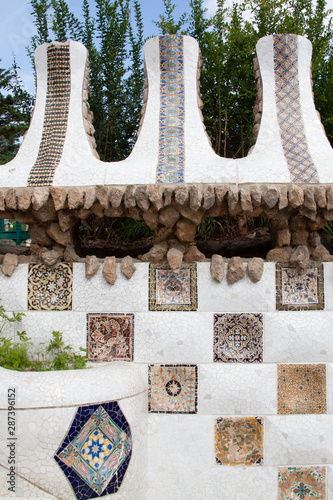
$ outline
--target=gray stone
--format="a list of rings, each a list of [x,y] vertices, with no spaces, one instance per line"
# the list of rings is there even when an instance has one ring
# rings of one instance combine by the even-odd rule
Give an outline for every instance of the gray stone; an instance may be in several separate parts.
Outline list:
[[[32,194],[32,190],[28,188],[22,188],[16,190],[17,196],[17,205],[18,209],[24,211],[28,210],[31,204]]]
[[[317,207],[315,200],[315,195],[313,186],[305,186],[303,191],[304,193],[304,206],[311,211],[316,211]]]
[[[239,197],[239,192],[237,187],[235,186],[230,186],[228,192],[228,204],[229,212],[234,212],[238,203]]]
[[[304,200],[304,195],[303,191],[301,187],[296,185],[293,185],[289,190],[288,195],[289,203],[293,209],[294,208],[295,208],[302,205]]]
[[[203,203],[203,208],[206,210],[208,210],[213,207],[213,206],[215,202],[215,194],[214,187],[210,185],[206,185],[204,186]]]
[[[316,248],[312,250],[311,255],[311,257],[313,261],[322,262],[329,262],[333,260],[333,257],[323,244],[319,244]]]
[[[248,274],[252,282],[255,283],[259,282],[261,280],[264,269],[264,260],[260,258],[256,257],[254,257],[249,261],[247,271],[248,269]]]
[[[13,274],[14,271],[18,264],[18,256],[16,255],[8,253],[4,255],[1,268],[3,273],[4,274],[9,277]]]
[[[5,209],[5,201],[6,191],[2,188],[0,188],[0,211],[4,211]]]
[[[112,187],[110,190],[110,201],[111,205],[113,208],[117,208],[120,207],[123,197],[124,193],[124,189],[122,188],[118,188]]]
[[[146,211],[148,210],[150,206],[150,202],[148,198],[147,190],[147,186],[138,186],[135,191],[134,197],[135,196],[136,203],[141,210]]]
[[[189,189],[190,201],[190,209],[195,210],[193,211],[198,210],[201,206],[202,199],[203,195],[202,186],[199,186],[191,185]]]
[[[58,224],[56,223],[51,223],[49,227],[47,229],[47,235],[59,244],[66,247],[70,245],[71,243],[71,238],[70,231],[62,232]]]
[[[96,188],[94,187],[87,187],[89,188],[85,188],[84,200],[83,207],[85,209],[90,209],[96,199]]]
[[[163,206],[166,207],[170,205],[171,205],[174,191],[172,187],[163,187]]]
[[[117,279],[116,260],[114,256],[110,257],[105,257],[103,271],[103,275],[105,279],[109,284],[114,285]]]
[[[131,185],[128,185],[125,190],[124,196],[123,200],[125,208],[129,208],[134,207],[136,206],[135,191],[135,186]]]
[[[204,208],[200,208],[199,210],[193,210],[186,206],[182,206],[184,207],[179,207],[179,211],[182,216],[197,225],[201,223],[205,217],[205,213]]]
[[[293,246],[304,245],[307,243],[309,232],[304,229],[293,232],[292,235],[291,242]]]
[[[212,257],[210,267],[211,278],[218,282],[222,282],[224,275],[224,260],[222,256],[221,255],[214,254]]]
[[[68,245],[65,250],[63,256],[63,260],[66,262],[85,262],[85,258],[81,258],[77,255],[75,250],[73,246],[72,245]]]
[[[259,185],[252,185],[251,188],[251,196],[253,207],[257,207],[261,206],[262,192],[261,186]]]
[[[166,241],[161,241],[160,243],[156,243],[149,251],[141,257],[141,260],[145,262],[159,262],[163,260],[167,254],[168,246]]]
[[[188,187],[184,186],[177,186],[175,189],[175,202],[182,206],[186,204],[188,204],[187,203],[189,199],[189,191]]]
[[[326,193],[326,186],[322,186],[324,185],[320,186],[316,186],[315,189],[315,199],[316,203],[319,208],[325,208],[327,204]]]
[[[279,210],[282,210],[288,207],[288,191],[286,187],[285,186],[281,186],[280,189],[279,206]]]
[[[206,258],[204,254],[197,248],[195,244],[190,244],[189,248],[184,257],[184,261],[187,262],[198,262],[206,260]]]
[[[40,257],[42,261],[45,265],[47,267],[51,267],[55,265],[59,260],[60,259],[60,255],[57,251],[53,249],[53,250],[41,252]]]
[[[83,202],[84,194],[83,188],[75,187],[70,187],[68,193],[68,207],[73,210],[79,208],[83,206]]]
[[[127,256],[123,258],[121,262],[121,271],[124,276],[128,279],[130,279],[133,275],[136,270],[136,267],[133,260],[131,256]]]
[[[277,246],[281,247],[285,246],[289,246],[291,241],[291,233],[289,229],[287,228],[283,229],[280,229],[277,233]]]
[[[34,210],[39,210],[45,206],[49,198],[50,192],[50,191],[49,187],[35,187],[33,191],[32,198],[32,205]]]
[[[104,209],[107,209],[109,206],[109,190],[107,186],[101,186],[103,187],[98,187],[96,190],[96,197],[100,204]]]
[[[253,211],[253,207],[251,197],[251,193],[249,187],[242,187],[240,191],[241,205],[243,211],[246,212],[251,212]]]
[[[52,242],[52,239],[47,235],[45,227],[44,227],[40,225],[29,226],[29,232],[32,242],[33,243],[46,247],[51,246]]]
[[[288,262],[290,258],[292,252],[292,248],[290,247],[282,247],[280,248],[275,248],[269,251],[266,256],[266,261],[271,262]]]
[[[157,229],[159,220],[158,213],[151,207],[147,212],[143,212],[142,217],[145,222],[150,229],[154,231]]]
[[[86,256],[85,263],[85,274],[87,279],[91,278],[92,277],[96,274],[100,267],[100,263],[95,255],[91,255],[93,256]]]
[[[227,277],[227,281],[229,285],[233,284],[238,281],[245,277],[245,269],[241,258],[239,257],[232,257],[229,262],[228,264]]]
[[[275,188],[267,188],[263,190],[262,196],[262,200],[269,209],[273,208],[278,203],[279,199],[279,193],[277,189]]]
[[[308,239],[308,243],[310,247],[315,248],[319,245],[321,244],[321,239],[319,234],[315,231],[314,231],[310,233]]]
[[[290,259],[290,263],[296,266],[296,269],[299,274],[303,274],[305,272],[309,265],[310,259],[310,253],[308,247],[305,245],[299,245],[293,249]]]
[[[167,227],[172,227],[178,221],[180,216],[177,210],[174,208],[170,206],[170,207],[163,208],[160,212],[159,217],[159,222],[163,225]]]
[[[157,211],[158,211],[162,208],[163,204],[163,193],[162,193],[160,185],[149,185],[148,190],[148,196],[150,201],[154,206]]]
[[[12,188],[6,192],[5,201],[6,205],[6,209],[11,210],[16,210],[17,206],[17,201],[16,190]]]
[[[54,205],[56,211],[63,209],[66,205],[68,190],[68,188],[52,187],[51,186],[50,191]]]
[[[183,258],[183,253],[179,250],[175,248],[170,248],[167,253],[167,260],[171,269],[178,272],[180,269],[182,264]]]
[[[215,201],[218,206],[223,205],[221,204],[225,201],[227,193],[228,193],[228,187],[224,185],[216,185],[215,188]]]
[[[194,241],[195,236],[196,232],[196,225],[189,221],[184,219],[182,219],[177,222],[176,227],[176,231],[175,233],[179,240],[183,242],[190,242]]]
[[[327,210],[329,211],[333,210],[333,187],[331,184],[327,189],[326,193],[327,203]]]
[[[71,211],[67,210],[63,210],[58,212],[58,214],[59,226],[62,232],[66,232],[67,231],[73,227],[77,221],[76,217]]]

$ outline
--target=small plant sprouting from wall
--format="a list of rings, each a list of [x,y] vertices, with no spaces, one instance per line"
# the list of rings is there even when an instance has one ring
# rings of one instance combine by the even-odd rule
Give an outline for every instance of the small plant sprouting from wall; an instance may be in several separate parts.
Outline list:
[[[86,354],[76,354],[73,347],[64,343],[62,333],[58,331],[53,331],[52,336],[47,346],[40,344],[37,349],[25,331],[17,331],[18,341],[10,340],[8,330],[12,323],[21,323],[25,313],[13,313],[9,316],[2,305],[0,305],[0,365],[4,368],[21,371],[47,371],[77,369],[81,369],[86,368],[87,360]],[[80,350],[86,352],[85,348]]]

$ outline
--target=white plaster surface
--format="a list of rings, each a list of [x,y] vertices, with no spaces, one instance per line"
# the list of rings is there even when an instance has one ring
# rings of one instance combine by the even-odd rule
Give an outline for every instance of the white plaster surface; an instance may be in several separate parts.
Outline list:
[[[27,310],[27,287],[28,269],[28,265],[24,264],[20,264],[15,269],[11,277],[6,276],[0,271],[0,295],[1,303],[7,311],[23,312]]]

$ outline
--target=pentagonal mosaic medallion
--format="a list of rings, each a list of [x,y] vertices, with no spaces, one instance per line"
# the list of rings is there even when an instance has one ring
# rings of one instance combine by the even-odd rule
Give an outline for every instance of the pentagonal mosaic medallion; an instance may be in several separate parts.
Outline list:
[[[326,500],[326,468],[321,466],[314,466],[312,467],[279,467],[278,478],[278,490],[279,500],[298,500],[302,499],[309,500],[313,498]]]
[[[111,494],[117,492],[122,482],[131,457],[131,434],[129,425],[117,402],[108,403],[79,407],[69,430],[54,457],[56,461],[68,479],[75,493],[78,500],[85,500]]]
[[[88,359],[92,361],[103,361],[126,360],[131,361],[133,358],[133,346],[134,314],[97,313],[87,315],[87,332],[88,354]]]
[[[238,314],[228,313],[226,314],[214,314],[214,362],[231,362],[250,363],[257,362],[259,363],[263,361],[263,318],[262,314],[256,314],[246,313]]]
[[[44,310],[48,311],[55,310],[72,310],[72,287],[73,279],[72,264],[60,263],[52,268],[48,268],[43,264],[37,264],[29,265],[28,282],[28,309],[35,310]]]
[[[264,420],[260,417],[225,417],[216,419],[215,430],[215,451],[216,463],[224,465],[261,465],[263,462],[263,448]]]
[[[195,263],[183,263],[179,272],[174,271],[166,264],[149,264],[149,310],[172,311],[178,310],[181,311],[189,311],[197,309],[197,271]]]
[[[149,365],[149,393],[148,397],[149,411],[153,413],[197,413],[197,365]]]
[[[311,263],[305,273],[300,275],[295,268],[287,264],[276,264],[276,304],[277,310],[306,310],[317,309],[319,310],[324,308],[324,286],[323,265],[318,263]]]
[[[309,414],[313,413],[318,414],[326,413],[326,364],[280,364],[278,367],[278,414]]]

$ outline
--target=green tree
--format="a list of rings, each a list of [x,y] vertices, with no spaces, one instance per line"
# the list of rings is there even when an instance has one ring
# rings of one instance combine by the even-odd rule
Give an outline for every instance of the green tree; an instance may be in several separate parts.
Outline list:
[[[159,15],[159,21],[154,21],[155,26],[160,30],[160,35],[171,34],[176,34],[180,33],[182,34],[186,34],[187,30],[180,31],[187,22],[187,17],[186,13],[181,14],[180,18],[176,23],[173,13],[175,9],[176,5],[170,0],[163,0],[164,8],[165,11],[164,14]]]

